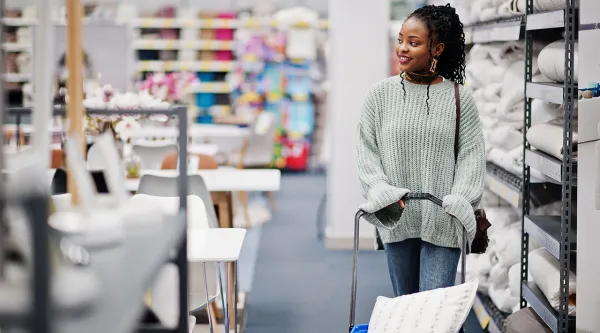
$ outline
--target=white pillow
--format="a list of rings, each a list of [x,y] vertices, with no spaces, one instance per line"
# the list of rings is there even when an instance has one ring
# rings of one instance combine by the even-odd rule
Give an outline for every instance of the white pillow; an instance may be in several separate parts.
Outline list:
[[[451,287],[432,290],[394,298],[379,296],[369,322],[369,333],[393,333],[400,332],[423,333],[457,333],[465,321],[474,302],[479,282],[477,277],[463,284]]]

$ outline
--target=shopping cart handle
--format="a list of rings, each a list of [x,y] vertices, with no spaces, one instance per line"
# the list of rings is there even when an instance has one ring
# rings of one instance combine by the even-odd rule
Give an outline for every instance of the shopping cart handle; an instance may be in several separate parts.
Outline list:
[[[410,200],[428,200],[441,207],[443,203],[443,201],[437,197],[429,193],[407,193],[401,200],[407,201]]]

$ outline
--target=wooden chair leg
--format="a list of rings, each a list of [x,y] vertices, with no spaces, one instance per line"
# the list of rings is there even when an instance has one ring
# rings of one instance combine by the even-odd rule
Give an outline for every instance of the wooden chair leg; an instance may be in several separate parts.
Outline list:
[[[217,305],[216,301],[212,301],[210,305],[211,306],[211,310],[215,315],[218,320],[222,320],[223,318],[223,312],[219,308]]]
[[[213,333],[217,333],[219,332],[218,327],[217,313],[218,309],[217,310],[216,302],[211,302],[209,306],[211,307],[211,312],[210,310],[211,316],[211,320],[213,324]]]

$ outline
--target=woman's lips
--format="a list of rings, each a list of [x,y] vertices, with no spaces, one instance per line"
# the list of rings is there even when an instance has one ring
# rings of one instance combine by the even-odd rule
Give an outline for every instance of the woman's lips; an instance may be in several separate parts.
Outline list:
[[[403,56],[400,56],[399,59],[400,64],[407,64],[411,59],[407,57]]]

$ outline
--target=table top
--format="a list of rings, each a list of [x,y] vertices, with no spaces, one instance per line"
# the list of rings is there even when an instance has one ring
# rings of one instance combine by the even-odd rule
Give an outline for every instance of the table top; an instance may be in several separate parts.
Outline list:
[[[187,145],[188,156],[190,154],[200,154],[204,155],[215,156],[219,151],[219,145],[215,144],[209,144],[199,143],[201,144],[193,143]],[[170,141],[165,142],[155,141],[145,140],[136,144],[147,146],[159,146],[171,143]],[[124,155],[130,155],[132,144],[124,144]],[[172,143],[175,144],[178,142],[174,141]]]
[[[232,262],[238,260],[247,230],[240,228],[211,228],[205,229],[193,228],[188,230],[187,236],[188,240],[188,261],[193,262]]]
[[[214,192],[251,191],[278,191],[280,188],[281,174],[280,170],[274,169],[239,169],[226,167],[222,167],[217,169],[205,169],[189,172],[188,175],[198,174],[202,176],[209,191]],[[142,170],[141,175],[149,174],[166,177],[178,177],[178,170]],[[138,190],[140,179],[126,179],[126,186],[127,190],[134,192]]]

